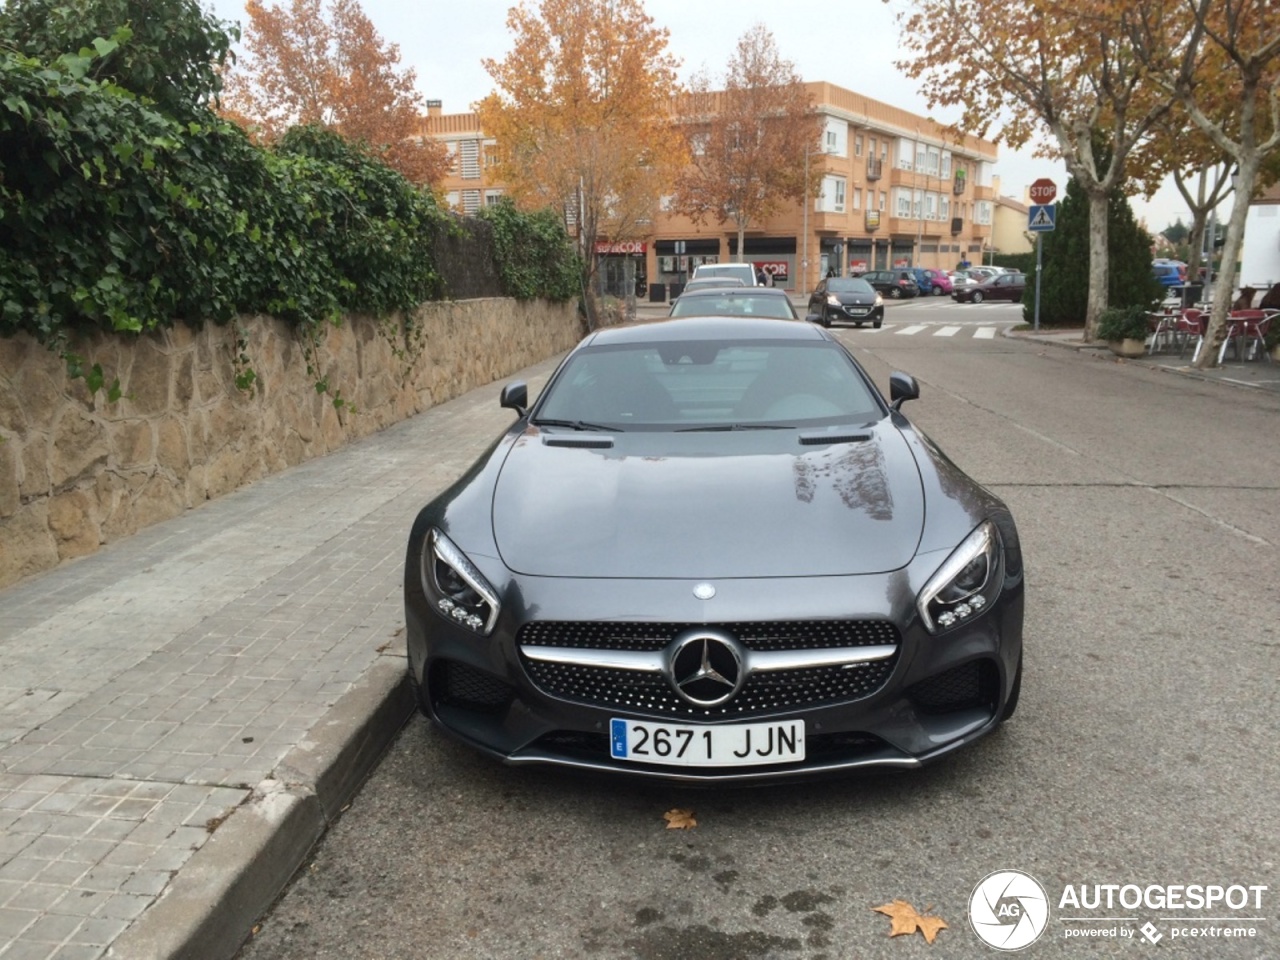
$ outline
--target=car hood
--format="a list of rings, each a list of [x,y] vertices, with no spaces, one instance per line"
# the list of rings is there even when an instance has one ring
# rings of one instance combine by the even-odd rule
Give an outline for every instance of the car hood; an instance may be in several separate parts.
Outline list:
[[[504,564],[519,574],[591,578],[742,578],[870,574],[903,568],[915,556],[924,523],[924,503],[919,469],[908,444],[888,419],[874,425],[839,432],[858,437],[851,442],[814,442],[814,432],[786,430],[683,433],[551,434],[531,427],[511,448],[495,485],[493,506],[494,537]],[[608,449],[558,445],[612,442]]]

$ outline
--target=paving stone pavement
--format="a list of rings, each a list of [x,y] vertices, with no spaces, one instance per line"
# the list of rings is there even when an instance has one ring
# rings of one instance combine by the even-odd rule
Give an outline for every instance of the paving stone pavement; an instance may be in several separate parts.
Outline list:
[[[405,691],[401,575],[406,534],[419,507],[458,476],[513,416],[498,406],[499,385],[493,383],[338,451],[263,480],[64,566],[0,591],[0,960],[89,960],[100,957],[229,957],[297,864],[411,710]],[[551,360],[512,376],[537,390],[555,366]]]

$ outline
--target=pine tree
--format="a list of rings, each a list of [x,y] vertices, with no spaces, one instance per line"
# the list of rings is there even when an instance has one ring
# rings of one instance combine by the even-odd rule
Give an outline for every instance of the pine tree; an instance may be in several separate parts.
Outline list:
[[[1083,324],[1087,307],[1089,257],[1089,200],[1073,177],[1068,180],[1065,197],[1058,205],[1055,229],[1042,235],[1043,253],[1041,284],[1040,322],[1042,326],[1077,326]],[[1152,276],[1151,236],[1137,224],[1127,199],[1119,189],[1112,189],[1108,199],[1108,303],[1110,307],[1147,306],[1160,297],[1161,289]],[[1033,277],[1024,304],[1024,317],[1029,324],[1034,318],[1034,281]]]

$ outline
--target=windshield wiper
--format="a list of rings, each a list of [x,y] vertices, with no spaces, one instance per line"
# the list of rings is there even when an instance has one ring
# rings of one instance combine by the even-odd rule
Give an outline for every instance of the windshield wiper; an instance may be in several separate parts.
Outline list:
[[[795,425],[787,424],[765,423],[732,423],[730,424],[722,424],[706,425],[681,429],[675,432],[704,432],[727,431],[763,430],[789,430],[796,429]]]
[[[568,428],[580,431],[625,432],[622,428],[617,426],[603,425],[581,420],[555,419],[539,419],[532,422],[537,426],[555,426]]]

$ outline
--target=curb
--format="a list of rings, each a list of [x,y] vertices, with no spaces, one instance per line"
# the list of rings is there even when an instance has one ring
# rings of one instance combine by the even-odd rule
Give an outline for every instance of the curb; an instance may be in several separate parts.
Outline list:
[[[185,864],[159,898],[114,943],[106,956],[133,960],[227,960],[235,956],[252,932],[254,923],[269,909],[318,841],[370,773],[413,712],[414,698],[407,682],[404,657],[384,656],[317,723],[308,738],[290,751],[276,769],[274,778],[265,779]]]

